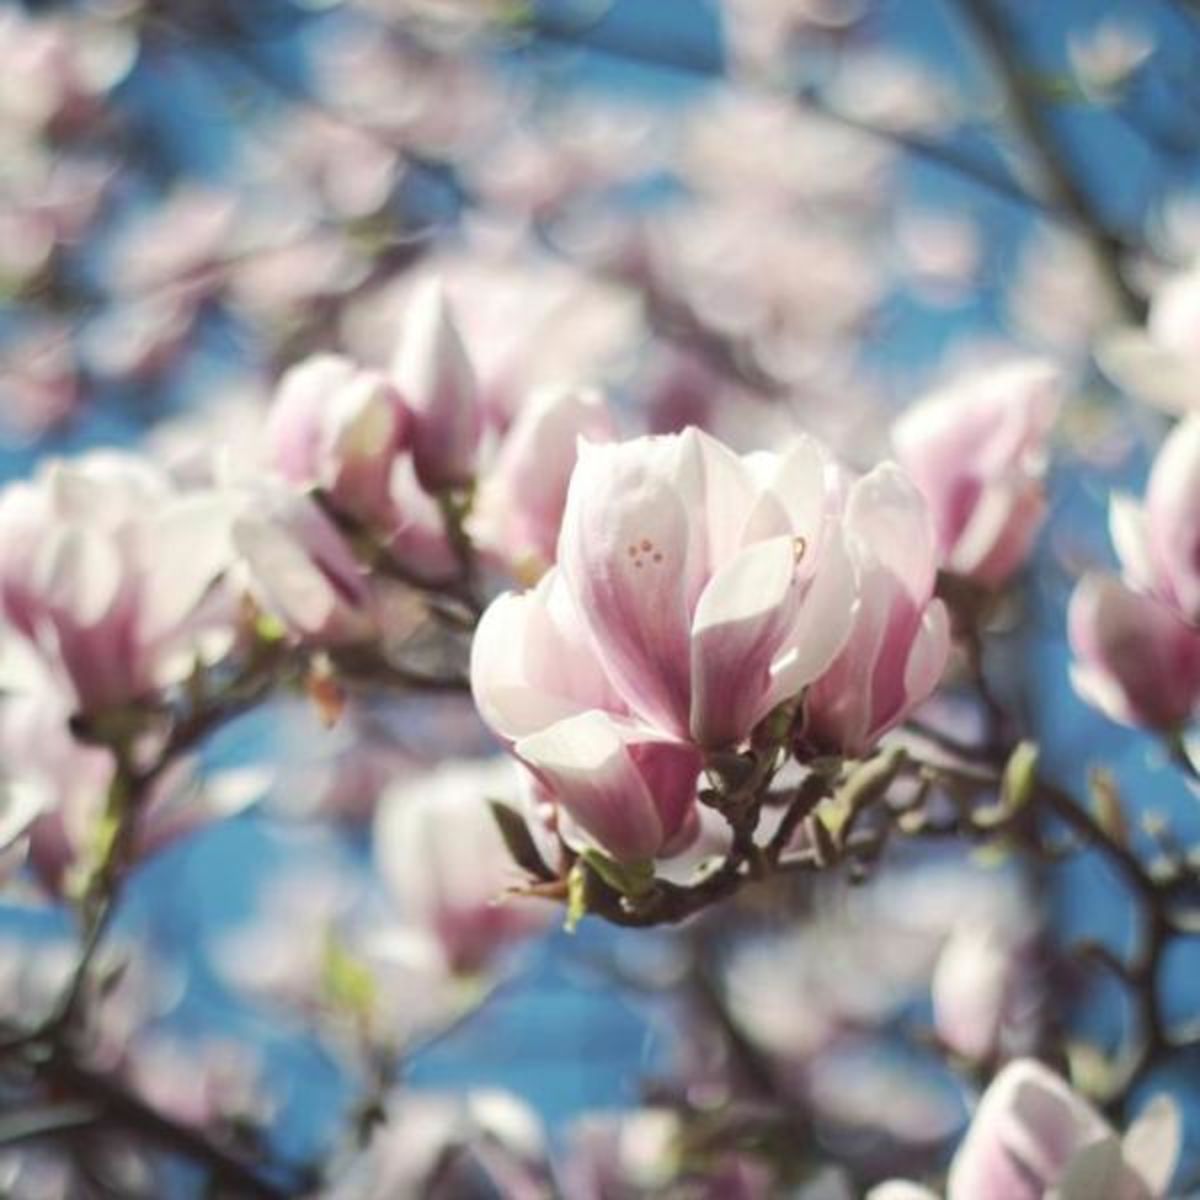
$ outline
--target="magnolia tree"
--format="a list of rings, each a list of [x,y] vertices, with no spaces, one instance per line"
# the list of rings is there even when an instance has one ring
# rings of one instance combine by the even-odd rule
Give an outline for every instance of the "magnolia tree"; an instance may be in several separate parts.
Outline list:
[[[251,13],[231,0],[213,5],[100,4],[0,16],[0,129],[15,169],[3,180],[4,422],[33,446],[27,469],[0,491],[0,886],[0,1191],[16,1196],[767,1197],[1127,1200],[1184,1195],[1195,1181],[1195,936],[1200,926],[1194,803],[1200,787],[1200,283],[1188,95],[1164,103],[1160,88],[1200,50],[1200,19],[1186,2],[1143,30],[1108,20],[1064,33],[1061,79],[1022,68],[1026,31],[1000,0],[950,5],[990,100],[890,48],[899,17],[860,0],[722,4],[722,55],[641,29],[631,10],[360,0],[318,14],[280,2]],[[665,1052],[636,1080],[637,1046],[593,1043],[589,1025],[561,1057],[619,1085],[625,1106],[567,1115],[492,1084],[498,1008],[533,1027],[552,1020],[556,963],[588,975],[572,988],[659,1013]],[[1162,169],[1158,191],[1125,233],[1074,170],[1056,104],[1113,123]],[[195,77],[227,170],[220,180],[169,161],[156,87]],[[555,90],[579,53],[687,77],[685,102]],[[938,370],[903,365],[905,303],[958,336]],[[1109,536],[1092,540],[1071,489],[1119,469],[1128,488],[1103,498]],[[457,1042],[464,1087],[415,1071]],[[904,172],[926,169],[947,189],[935,208],[915,200]],[[1063,760],[1065,712],[1078,702],[1095,712]],[[1037,661],[1061,640],[1072,701]],[[324,1083],[280,1057],[285,1040],[321,1062]],[[1017,146],[1014,170],[988,140]]]

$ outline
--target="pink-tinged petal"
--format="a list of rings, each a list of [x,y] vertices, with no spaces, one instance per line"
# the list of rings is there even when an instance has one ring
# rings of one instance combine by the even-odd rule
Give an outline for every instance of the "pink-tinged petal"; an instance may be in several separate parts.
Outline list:
[[[532,592],[499,596],[486,610],[473,639],[470,673],[475,703],[485,723],[503,740],[514,741],[594,706],[619,711],[620,704],[576,621],[558,574],[551,571]]]
[[[235,557],[231,537],[232,513],[227,499],[217,492],[201,492],[176,498],[160,513],[153,516],[143,530],[138,557],[144,581],[138,620],[139,640],[150,646],[179,629],[203,602],[207,593],[232,565]]]
[[[904,677],[905,709],[910,710],[930,696],[941,680],[951,651],[951,635],[949,613],[940,599],[934,599],[923,614],[919,628],[910,649]]]
[[[954,573],[968,577],[987,587],[1000,587],[1026,561],[1044,519],[1046,504],[1040,484],[1034,483],[1014,491],[1005,485],[986,487],[980,492],[971,516],[946,561],[947,568]]]
[[[517,766],[510,758],[452,761],[435,770],[401,780],[386,790],[377,808],[374,825],[375,861],[391,894],[398,902],[404,919],[433,933],[453,970],[476,972],[514,941],[545,927],[550,914],[544,905],[504,896],[507,890],[523,882],[523,874],[510,858],[487,801],[512,801],[518,787]]]
[[[1183,1135],[1182,1115],[1177,1103],[1168,1095],[1162,1094],[1153,1098],[1138,1115],[1122,1140],[1122,1156],[1127,1167],[1138,1175],[1152,1197],[1167,1196],[1182,1147]]]
[[[676,438],[649,438],[614,446],[581,445],[579,460],[570,484],[559,548],[559,561],[567,584],[613,682],[636,713],[681,736],[687,733],[690,705],[689,679],[691,604],[702,586],[705,546],[697,535],[695,513],[689,511],[681,496],[679,478],[685,476],[692,491],[698,471],[696,445],[686,434]]]
[[[112,614],[122,596],[124,581],[123,564],[115,547],[109,539],[81,527],[61,526],[50,534],[34,564],[34,584],[44,603],[52,612],[76,626],[93,628]]]
[[[1145,511],[1142,505],[1130,495],[1115,492],[1110,499],[1109,514],[1109,534],[1121,565],[1123,577],[1136,590],[1151,592],[1156,588],[1156,576]]]
[[[35,631],[41,649],[62,667],[82,709],[90,711],[130,700],[147,684],[146,664],[133,637],[134,605],[132,584],[112,540],[78,526],[65,526],[53,531],[34,564],[35,590],[40,597],[41,611]]]
[[[850,634],[836,660],[806,693],[806,731],[811,740],[824,747],[856,754],[864,752],[926,695],[928,680],[944,663],[944,617],[931,599],[936,567],[930,518],[919,493],[899,468],[886,462],[852,485],[847,502],[846,522],[856,569],[859,600]],[[909,684],[920,685],[921,692],[910,692]]]
[[[1047,444],[1062,398],[1062,376],[1051,363],[1033,360],[1010,363],[965,378],[910,409],[893,426],[893,441],[898,459],[916,482],[930,506],[943,562],[952,570],[992,587],[1001,585],[1024,562],[1043,514],[1038,502]]]
[[[883,463],[853,484],[847,501],[845,523],[854,537],[869,548],[872,560],[903,587],[916,603],[925,603],[932,591],[938,565],[929,510],[920,493],[902,469],[892,463]]]
[[[616,426],[602,394],[589,388],[546,387],[536,391],[522,407],[504,438],[495,461],[482,480],[472,514],[471,532],[474,540],[521,574],[536,576],[554,561],[570,478],[576,461],[578,438],[594,443],[614,441]]]
[[[1200,625],[1200,412],[1184,419],[1165,440],[1153,467],[1147,489],[1146,511],[1153,554],[1173,600],[1185,620]]]
[[[1121,1158],[1121,1146],[1115,1134],[1111,1134],[1079,1149],[1073,1156],[1059,1179],[1053,1194],[1056,1200],[1095,1200],[1099,1197],[1111,1197],[1115,1200],[1150,1200],[1139,1187],[1134,1193],[1126,1190],[1125,1184],[1137,1182],[1123,1177],[1126,1171]]]
[[[1130,591],[1114,578],[1092,574],[1082,580],[1073,593],[1068,612],[1068,637],[1077,661],[1072,668],[1072,681],[1078,693],[1116,722],[1171,730],[1188,721],[1200,700],[1200,632],[1184,624],[1172,610],[1158,600]]]
[[[431,583],[445,582],[456,577],[461,569],[460,559],[447,532],[444,517],[439,504],[419,485],[412,458],[403,453],[392,461],[388,485],[388,510],[383,531],[390,552],[407,571],[420,580]]]
[[[340,641],[365,636],[372,624],[370,594],[361,568],[341,536],[320,510],[304,496],[279,498],[272,510],[243,514],[234,519],[231,534],[233,544],[250,573],[253,589],[268,610],[301,636]]]
[[[630,722],[622,722],[594,709],[565,720],[515,743],[515,754],[531,768],[578,828],[599,847],[619,861],[638,862],[652,860],[682,824],[700,766],[699,753],[686,745],[656,738]],[[651,784],[663,790],[657,797],[651,790]]]
[[[342,356],[322,354],[310,358],[292,367],[282,376],[266,421],[265,436],[272,463],[285,478],[302,485],[316,481],[323,441],[323,415],[330,398],[353,378],[356,368],[352,361]]]
[[[300,363],[284,375],[268,416],[266,434],[271,463],[290,481],[301,486],[319,486],[327,490],[341,509],[373,521],[386,513],[391,465],[407,434],[410,417],[392,383],[379,371],[361,369],[348,359],[332,355],[320,355]]]
[[[770,693],[772,663],[778,658],[782,641],[792,628],[802,592],[797,582],[797,547],[791,536],[762,541],[745,549],[711,578],[697,605],[693,622],[691,653],[691,735],[699,744],[712,747],[736,744],[744,739],[765,714],[763,707]]]
[[[718,440],[698,429],[689,428],[680,435],[681,452],[677,488],[693,524],[693,561],[706,576],[716,571],[751,540],[746,533],[747,520],[756,502],[756,487],[743,459]],[[699,593],[694,584],[688,596],[690,604],[695,605]],[[788,529],[782,528],[772,533],[787,533]]]
[[[830,507],[833,491],[831,484],[832,459],[827,449],[813,438],[802,436],[795,439],[780,454],[751,454],[742,459],[747,469],[761,490],[742,530],[742,543],[789,532],[812,540],[821,530]]]
[[[770,691],[766,699],[766,711],[795,696],[808,684],[829,668],[845,645],[853,627],[858,607],[857,580],[841,529],[833,528],[823,535],[797,617],[784,643],[784,651],[772,666]]]
[[[1023,1059],[1012,1062],[997,1075],[985,1093],[949,1171],[947,1200],[1041,1200],[1062,1178],[1074,1157],[1083,1147],[1111,1136],[1111,1131],[1100,1116],[1060,1078],[1034,1060]]]
[[[417,289],[410,303],[392,367],[392,376],[403,398],[413,414],[413,451],[419,479],[431,491],[468,484],[474,476],[482,428],[482,416],[474,373],[440,285],[431,280]]]

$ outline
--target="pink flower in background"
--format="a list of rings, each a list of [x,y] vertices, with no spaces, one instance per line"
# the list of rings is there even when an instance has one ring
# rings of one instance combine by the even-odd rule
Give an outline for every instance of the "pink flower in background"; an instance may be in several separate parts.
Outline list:
[[[1029,1019],[1035,998],[1027,966],[1022,957],[1023,947],[999,927],[974,920],[957,924],[939,954],[930,985],[935,1027],[941,1039],[956,1055],[981,1063],[1000,1051],[1005,1034],[1032,1030],[1038,1023]]]
[[[1200,705],[1200,631],[1184,623],[1177,613],[1157,599],[1134,592],[1114,577],[1096,574],[1086,576],[1074,590],[1068,613],[1068,636],[1076,660],[1070,671],[1076,692],[1115,721],[1169,732],[1187,723]]]
[[[137,39],[124,22],[62,15],[28,16],[17,6],[0,12],[0,59],[6,67],[0,79],[0,121],[15,130],[38,132],[53,128],[58,131],[74,128],[96,116],[101,110],[105,93],[125,76],[137,58]]]
[[[708,435],[690,429],[677,436],[648,437],[613,446],[583,445],[570,486],[558,554],[562,576],[605,672],[633,714],[671,734],[708,747],[736,745],[777,705],[794,697],[834,659],[849,630],[855,599],[853,577],[839,527],[832,461],[816,441],[800,439],[784,452],[738,456]]]
[[[110,272],[115,292],[125,297],[170,288],[193,303],[205,297],[218,282],[218,263],[236,226],[237,208],[236,195],[204,185],[185,182],[166,195],[159,204],[141,213],[120,235],[111,255]]]
[[[504,435],[495,458],[483,473],[468,529],[475,543],[507,564],[516,578],[532,583],[554,562],[570,476],[575,465],[579,437],[591,442],[606,442],[615,439],[615,422],[601,393],[588,389],[545,387],[538,389],[520,409],[512,425]]]
[[[833,664],[807,689],[804,734],[813,745],[859,755],[930,695],[941,678],[950,650],[949,622],[943,603],[933,597],[937,567],[935,539],[929,513],[917,489],[897,466],[885,463],[851,485],[844,516],[851,556],[856,566],[859,601],[849,637]]]
[[[1127,583],[1138,591],[1157,598],[1177,613],[1182,621],[1200,627],[1200,412],[1182,420],[1163,442],[1150,474],[1143,506],[1127,496],[1114,496],[1110,508],[1110,530]]]
[[[52,319],[20,331],[0,349],[0,440],[34,438],[66,423],[74,414],[81,401],[76,354],[69,325]]]
[[[392,504],[390,487],[393,466],[409,435],[412,418],[396,389],[382,373],[360,368],[348,359],[332,355],[317,355],[288,370],[280,382],[265,429],[273,464],[285,478],[300,486],[318,486],[326,490],[335,504],[346,512],[369,521],[387,517]]]
[[[231,562],[220,505],[210,497],[180,495],[153,466],[134,456],[99,452],[71,461],[52,462],[34,482],[13,484],[0,495],[0,612],[48,672],[73,695],[80,709],[91,711],[137,699],[164,681],[200,649],[204,635],[217,633],[228,617],[212,599],[211,590]]]
[[[384,794],[376,814],[374,830],[375,859],[404,920],[430,932],[442,948],[449,968],[468,975],[486,969],[510,945],[544,929],[551,912],[543,902],[515,899],[505,893],[525,880],[521,871],[513,865],[487,801],[509,802],[520,788],[517,769],[508,759],[448,762],[433,771],[400,779]]]
[[[413,415],[413,453],[418,480],[430,491],[465,485],[474,478],[483,422],[474,372],[439,282],[430,280],[423,285],[409,305],[392,365],[392,378]]]
[[[351,642],[371,637],[378,628],[379,610],[367,573],[333,523],[309,497],[270,484],[238,495],[230,524],[230,538],[248,589],[265,611],[280,621],[294,637],[315,642]]]
[[[0,702],[0,760],[3,764],[3,791],[10,804],[0,825],[14,822],[22,813],[29,814],[29,860],[42,887],[55,897],[67,896],[80,881],[80,873],[92,869],[98,835],[117,767],[111,750],[78,742],[69,731],[70,708],[65,698],[44,680],[32,679],[22,687],[12,678],[6,681],[11,690]],[[238,812],[260,798],[266,779],[261,772],[236,769],[202,772],[194,759],[182,758],[160,776],[142,804],[132,849],[135,859],[146,858],[198,828]]]
[[[989,587],[1001,587],[1025,562],[1044,517],[1045,505],[1042,483],[1049,437],[1061,403],[1061,382],[1057,370],[1044,361],[1031,360],[1010,363],[973,375],[919,403],[900,417],[892,431],[897,458],[926,497],[934,520],[942,562],[947,570]]]
[[[1122,1140],[1088,1102],[1074,1092],[1064,1080],[1031,1058],[1011,1062],[988,1086],[949,1171],[948,1200],[1039,1200],[1050,1193],[1068,1200],[1154,1200],[1166,1196],[1180,1147],[1179,1113],[1165,1096],[1152,1102]]]

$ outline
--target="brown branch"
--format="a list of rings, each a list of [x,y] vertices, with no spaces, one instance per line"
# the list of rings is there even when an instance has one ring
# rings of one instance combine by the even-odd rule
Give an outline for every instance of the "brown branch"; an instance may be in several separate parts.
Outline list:
[[[1122,271],[1120,258],[1124,241],[1110,230],[1088,193],[1070,167],[1048,112],[1023,75],[1019,36],[1001,0],[958,0],[958,7],[1003,94],[1013,124],[1038,169],[1052,207],[1068,216],[1073,226],[1084,235],[1112,295],[1128,319],[1138,324],[1146,317],[1146,301],[1131,288]]]

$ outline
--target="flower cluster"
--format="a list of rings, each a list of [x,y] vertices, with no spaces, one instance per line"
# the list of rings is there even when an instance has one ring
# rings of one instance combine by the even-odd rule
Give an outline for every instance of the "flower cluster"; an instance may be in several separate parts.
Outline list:
[[[818,442],[801,438],[786,450],[739,456],[699,430],[600,446],[584,443],[571,481],[554,567],[531,592],[501,596],[487,611],[477,631],[472,652],[472,687],[483,719],[531,771],[556,808],[560,833],[574,847],[595,846],[623,862],[643,862],[676,853],[696,834],[696,784],[708,755],[743,748],[772,713],[786,713],[784,736],[834,753],[861,754],[936,687],[950,647],[945,609],[932,595],[936,564],[932,525],[920,495],[899,469],[887,464],[852,482]]]

